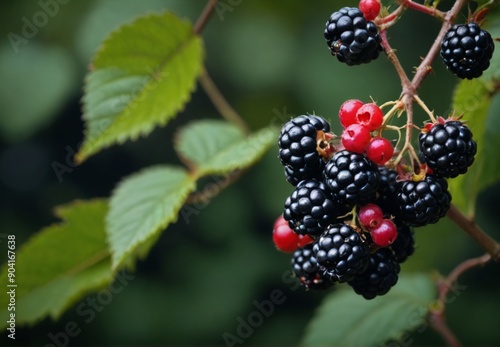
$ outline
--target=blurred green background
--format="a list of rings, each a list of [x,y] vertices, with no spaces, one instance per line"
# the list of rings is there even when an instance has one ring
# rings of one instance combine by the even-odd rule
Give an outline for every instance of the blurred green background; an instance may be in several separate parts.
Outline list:
[[[82,139],[81,103],[83,81],[90,60],[100,42],[110,30],[146,12],[170,10],[194,22],[206,1],[184,0],[73,0],[44,10],[44,5],[55,1],[18,1],[1,1],[0,9],[0,134],[0,233],[16,233],[19,245],[43,227],[57,221],[52,212],[53,207],[73,200],[107,196],[121,178],[149,165],[160,163],[178,163],[172,148],[172,138],[176,128],[194,119],[219,117],[200,87],[186,108],[167,128],[157,129],[147,138],[103,151],[78,167],[72,167],[72,158]],[[207,206],[198,206],[196,213],[180,219],[164,233],[148,257],[138,265],[133,279],[102,308],[89,323],[73,306],[57,323],[47,319],[32,327],[18,327],[16,344],[44,346],[51,343],[50,336],[64,330],[67,322],[75,321],[82,331],[68,345],[224,345],[223,333],[237,334],[238,317],[245,319],[255,308],[253,301],[268,300],[272,290],[281,289],[287,298],[244,342],[251,345],[297,345],[310,318],[326,293],[296,291],[282,277],[289,268],[289,256],[275,251],[271,238],[273,222],[282,211],[284,198],[293,190],[284,179],[275,148],[261,162]],[[357,5],[355,1],[307,1],[221,0],[226,6],[215,13],[204,31],[207,68],[227,98],[254,129],[273,124],[280,124],[294,115],[313,112],[330,120],[334,131],[340,132],[336,114],[342,102],[351,97],[381,103],[399,98],[399,81],[390,63],[383,57],[365,66],[348,67],[337,62],[329,53],[322,37],[324,23],[332,12],[345,5]],[[466,273],[459,282],[466,287],[448,307],[448,321],[465,345],[500,345],[500,305],[498,264]],[[422,271],[447,273],[462,260],[482,254],[482,250],[450,221],[444,219],[440,224],[416,230],[417,251],[403,267],[402,272]],[[424,15],[408,11],[400,22],[389,31],[389,38],[408,72],[421,61],[438,30],[440,23]],[[450,97],[457,80],[436,60],[434,71],[423,84],[420,95],[439,116],[450,112]],[[500,186],[495,186],[480,196],[477,220],[495,239],[500,239],[498,210]],[[412,345],[443,345],[440,337],[429,328],[411,335]],[[24,29],[30,38],[18,41]],[[200,187],[218,179],[209,177]],[[4,335],[1,344],[10,343]]]

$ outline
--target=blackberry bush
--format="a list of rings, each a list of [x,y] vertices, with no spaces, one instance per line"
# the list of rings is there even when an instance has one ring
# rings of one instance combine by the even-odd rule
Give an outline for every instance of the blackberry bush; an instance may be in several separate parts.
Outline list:
[[[0,247],[5,260],[0,269],[0,286],[8,291],[0,296],[0,328],[14,341],[16,329],[46,320],[47,316],[62,317],[65,309],[75,306],[77,313],[98,311],[81,309],[93,301],[85,296],[102,288],[96,299],[102,302],[111,288],[116,295],[135,277],[127,275],[151,249],[161,256],[179,254],[182,262],[158,261],[183,277],[168,283],[168,291],[150,291],[143,299],[153,302],[158,315],[168,310],[172,319],[161,324],[168,336],[199,328],[199,324],[177,318],[211,316],[213,305],[198,305],[200,299],[218,304],[211,335],[204,324],[202,333],[218,338],[220,322],[235,323],[222,336],[226,346],[235,346],[269,334],[253,334],[286,299],[288,308],[310,308],[315,301],[293,292],[301,284],[308,289],[326,289],[346,281],[353,289],[329,293],[306,330],[302,345],[381,346],[398,335],[396,344],[407,345],[413,340],[405,331],[418,328],[417,321],[435,329],[450,347],[461,345],[445,321],[446,302],[473,296],[482,279],[494,287],[495,272],[469,277],[476,282],[463,297],[456,282],[464,271],[500,261],[500,244],[482,229],[496,227],[494,222],[481,227],[476,223],[478,193],[500,182],[500,164],[496,155],[498,121],[499,63],[494,53],[499,28],[497,1],[360,0],[359,9],[341,6],[329,19],[322,37],[316,28],[316,42],[268,45],[262,37],[270,33],[276,39],[290,28],[284,40],[307,38],[303,23],[322,26],[331,9],[319,14],[320,1],[300,12],[299,7],[261,2],[274,18],[291,9],[294,16],[276,21],[255,21],[252,28],[237,20],[222,23],[232,35],[203,35],[210,17],[243,14],[244,6],[233,12],[241,1],[208,1],[195,23],[167,11],[147,13],[109,33],[93,59],[79,67],[88,69],[84,84],[66,95],[82,95],[82,107],[60,108],[56,103],[74,83],[70,49],[54,50],[61,42],[76,42],[85,30],[69,30],[50,38],[50,45],[26,44],[66,1],[45,0],[6,36],[11,46],[1,46],[2,102],[0,168],[2,222],[8,222],[0,235]],[[159,127],[183,124],[180,130],[163,132],[176,135],[167,157],[176,156],[174,165],[155,165],[123,178],[108,198],[76,201],[54,209],[61,220],[28,239],[23,227],[34,219],[16,194],[40,190],[45,170],[28,170],[18,163],[20,156],[28,163],[31,155],[16,144],[47,125],[49,110],[72,111],[67,116],[82,117],[86,131],[77,152],[66,145],[65,165],[54,160],[52,168],[59,183],[92,156],[111,146],[150,135]],[[279,217],[275,223],[271,242],[253,239],[252,226],[257,230],[280,191],[274,175],[260,172],[245,182],[255,189],[237,190],[234,206],[203,210],[219,192],[237,181],[277,143],[286,180],[293,184],[285,211],[289,220]],[[271,89],[241,96],[240,102],[254,118],[250,127],[211,79],[210,66],[246,56],[250,61],[216,68],[219,74],[230,70],[239,81],[284,87],[273,95]],[[274,96],[288,105],[305,105],[310,110],[322,107],[327,115],[338,113],[340,124],[331,127],[322,117],[305,115],[286,121],[278,141],[274,126],[278,118],[269,119],[267,104]],[[466,249],[455,247],[455,234],[445,240],[431,235],[414,250],[419,226],[435,222],[445,214],[477,243]],[[447,275],[398,274],[400,264],[413,255],[435,261],[433,268],[448,267],[451,257],[464,258],[479,245],[487,254],[464,260]],[[266,283],[265,273],[276,269],[273,259],[258,247],[274,247],[291,257],[291,268],[272,283],[268,298],[248,302],[256,283]],[[451,106],[445,98],[451,90],[421,90],[430,74],[429,86],[442,77],[440,70],[433,70],[439,51],[448,69],[463,79],[454,90]],[[17,336],[26,343],[48,339],[56,345],[68,345],[80,327],[64,323],[39,336]],[[197,243],[193,250],[176,243],[169,253],[154,246],[163,231],[173,226],[190,235],[176,241]],[[441,25],[434,38],[423,37],[436,28],[421,20],[409,30],[390,30],[411,11],[418,11]],[[396,72],[370,74],[367,66],[345,75],[339,69],[376,60],[383,53]],[[192,93],[200,86],[222,119],[198,119],[199,106],[187,105],[192,100],[208,101]],[[240,53],[205,65],[205,49],[211,41],[225,39],[223,54]],[[333,58],[330,67],[308,65],[316,61],[325,38]],[[117,178],[125,173],[119,160],[101,160],[101,164]],[[273,58],[291,51],[287,48],[308,47],[286,56],[294,65],[256,60]],[[82,10],[97,15],[89,1],[89,6],[69,5],[63,10],[77,18]],[[450,107],[452,116],[445,122],[430,110]],[[495,299],[475,297],[495,317]],[[412,63],[403,67],[399,53],[409,60],[416,41],[420,43]],[[327,104],[315,105],[306,97],[327,95]],[[89,186],[99,188],[102,175],[92,172]],[[498,341],[475,341],[487,334],[474,334],[472,340],[481,345],[498,345]],[[235,307],[256,307],[233,320]],[[234,275],[241,277],[242,289],[228,285]],[[165,149],[164,135],[154,145],[142,148]],[[32,156],[42,160],[49,146],[43,146]],[[427,105],[421,95],[432,95],[436,105]],[[356,292],[377,303],[361,304]],[[55,69],[39,68],[39,63],[53,62]],[[182,7],[200,6],[199,2],[184,1]],[[426,54],[419,49],[425,41],[431,44]],[[270,122],[268,127],[253,131],[254,125]],[[495,212],[493,202],[480,213]],[[192,305],[175,304],[188,296]],[[41,98],[25,86],[44,92]],[[337,97],[352,92],[345,103]],[[425,249],[429,242],[437,243],[431,251]],[[482,323],[460,325],[465,330]],[[190,114],[188,121],[172,119]],[[390,92],[393,100],[380,100]],[[121,322],[135,326],[126,316]],[[295,77],[296,68],[306,72]],[[387,80],[397,76],[399,84]],[[231,37],[240,41],[232,47]],[[446,251],[446,265],[440,258]],[[185,312],[206,308],[206,312]],[[253,5],[250,12],[264,7]]]

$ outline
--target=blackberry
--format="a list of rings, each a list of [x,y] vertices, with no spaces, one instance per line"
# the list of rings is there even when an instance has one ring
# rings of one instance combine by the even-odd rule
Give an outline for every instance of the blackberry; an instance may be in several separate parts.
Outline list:
[[[345,205],[347,209],[355,204],[367,202],[374,197],[376,191],[379,186],[380,176],[377,166],[363,155],[350,152],[346,150],[337,152],[327,163],[323,173],[325,183],[330,190],[334,199],[341,205]]]
[[[297,185],[301,180],[315,178],[321,179],[321,172],[324,167],[325,163],[321,156],[317,150],[317,141],[318,131],[329,132],[330,128],[329,124],[322,118],[314,115],[302,115],[292,119],[283,126],[281,132],[278,143],[279,147],[279,157],[280,161],[285,167],[285,178],[293,185]]]
[[[368,246],[357,232],[351,227],[345,224],[334,224],[329,227],[316,241],[313,245],[313,251],[318,263],[324,270],[326,274],[336,279],[340,282],[346,282],[352,279],[355,275],[364,271],[368,264],[369,255],[370,255]]]
[[[390,246],[395,256],[395,258],[398,263],[402,263],[406,261],[408,257],[412,255],[415,249],[414,244],[415,242],[412,229],[406,224],[396,219],[394,221],[397,227],[398,235],[396,239]]]
[[[349,7],[345,7],[333,13],[326,23],[326,27],[324,31],[324,36],[332,55],[336,56],[339,61],[345,63],[350,66],[369,62],[377,58],[382,48],[380,44],[381,40],[377,26],[372,22],[365,19],[363,13],[357,8]]]
[[[362,273],[357,275],[350,281],[348,283],[354,290],[357,294],[362,295],[365,299],[369,300],[385,294],[397,283],[400,266],[391,250],[386,248],[382,248],[370,255],[367,269]]]
[[[444,177],[448,177],[452,178],[465,173],[470,165],[472,165],[477,149],[476,143],[472,137],[472,133],[469,128],[464,125],[459,121],[449,121],[442,123],[433,124],[429,131],[419,134],[419,144],[421,153],[428,166],[433,170],[434,174]]]
[[[291,263],[294,274],[298,277],[301,283],[308,289],[326,289],[333,286],[334,282],[331,277],[327,276],[319,267],[312,250],[312,244],[309,244],[295,251],[292,256]]]
[[[400,209],[400,216],[403,222],[407,223],[408,225],[417,227],[435,223],[446,214],[450,206],[451,196],[447,189],[448,185],[445,179],[432,175],[427,175],[423,180],[418,182],[410,181],[400,182],[397,198]]]
[[[489,67],[491,58],[494,51],[494,43],[490,34],[486,31],[481,29],[477,23],[472,22],[467,24],[458,24],[449,29],[444,38],[441,44],[440,54],[444,63],[449,71],[455,74],[460,78],[465,79],[470,79],[478,77]]]
[[[397,193],[397,181],[398,173],[383,166],[379,166],[378,169],[380,176],[380,182],[379,187],[377,191],[377,197],[374,202],[381,208],[385,215],[396,216],[399,212],[399,206],[396,199]]]
[[[338,215],[336,204],[332,199],[331,195],[326,186],[321,181],[313,180],[305,180],[300,182],[290,196],[285,200],[285,204],[283,216],[288,222],[290,227],[298,234],[315,236],[319,236],[324,231],[325,227],[332,223]]]

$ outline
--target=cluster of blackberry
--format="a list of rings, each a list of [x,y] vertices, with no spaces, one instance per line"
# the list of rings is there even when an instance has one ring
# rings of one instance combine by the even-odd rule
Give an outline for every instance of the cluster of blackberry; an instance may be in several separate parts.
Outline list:
[[[330,124],[324,119],[315,115],[301,115],[289,121],[283,126],[279,139],[279,158],[284,167],[285,177],[295,188],[285,201],[283,214],[276,222],[273,237],[276,248],[292,254],[292,266],[295,274],[307,289],[326,289],[337,283],[347,282],[356,292],[367,299],[386,294],[397,282],[400,266],[414,251],[413,228],[435,223],[446,214],[451,202],[451,196],[447,189],[446,179],[465,172],[474,160],[476,145],[468,128],[460,120],[438,118],[437,123],[425,125],[419,138],[421,158],[423,163],[421,172],[409,176],[402,165],[394,166],[389,157],[377,164],[366,155],[366,151],[358,153],[345,149],[344,141],[330,132]],[[359,115],[361,107],[353,107],[354,99],[342,104],[339,114],[345,132],[352,124],[345,126],[345,118],[357,119],[354,124],[362,124],[370,118]]]
[[[339,119],[343,129],[341,136],[334,136],[327,120],[315,115],[302,115],[291,120],[283,126],[279,139],[279,158],[284,167],[285,179],[296,188],[285,201],[283,215],[276,220],[273,237],[276,247],[283,252],[293,253],[291,261],[294,273],[307,289],[326,289],[337,283],[348,283],[356,292],[367,299],[386,294],[397,282],[401,264],[414,252],[414,239],[413,228],[435,223],[447,213],[451,200],[446,179],[465,173],[474,160],[476,145],[471,132],[460,120],[452,117],[446,120],[440,117],[425,126],[419,136],[419,159],[407,166],[402,161],[402,154],[396,152],[391,141],[381,136],[390,115],[384,115],[380,107],[373,103],[364,103],[358,100],[347,100],[339,109]],[[357,65],[367,63],[377,58],[382,50],[382,39],[374,21],[379,15],[382,6],[379,0],[361,0],[358,7],[344,7],[332,14],[326,23],[324,35],[331,54],[346,65]],[[441,45],[441,56],[448,69],[462,79],[478,77],[488,67],[494,48],[492,37],[475,22],[451,27]]]

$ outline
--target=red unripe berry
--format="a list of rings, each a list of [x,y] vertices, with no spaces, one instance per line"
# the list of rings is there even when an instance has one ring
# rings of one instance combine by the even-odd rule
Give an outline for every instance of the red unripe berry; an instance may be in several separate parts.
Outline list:
[[[379,107],[374,103],[368,103],[359,108],[356,114],[356,119],[358,124],[362,125],[368,128],[369,131],[373,131],[379,129],[383,122],[383,113]]]
[[[361,207],[358,213],[358,219],[361,225],[365,228],[370,230],[379,226],[383,219],[383,212],[381,208],[377,205],[371,203]]]
[[[273,241],[275,245],[278,250],[287,253],[292,253],[300,247],[302,247],[314,241],[307,235],[299,235],[294,232],[289,226],[288,222],[281,216],[274,222],[273,235]]]
[[[339,112],[339,117],[341,125],[345,128],[352,124],[357,123],[356,114],[360,107],[364,105],[362,101],[354,99],[351,99],[344,102],[341,106]]]
[[[398,235],[397,228],[395,224],[392,220],[387,219],[383,219],[378,227],[374,228],[370,232],[372,240],[375,244],[381,247],[385,247],[388,246],[394,242]]]
[[[365,153],[368,159],[369,159],[376,164],[380,166],[384,164],[391,159],[394,153],[394,147],[390,141],[382,137],[376,137],[371,140],[365,149]]]
[[[363,14],[366,20],[371,21],[375,19],[378,15],[379,14],[381,9],[381,5],[379,0],[361,0],[359,3],[359,8],[360,10]]]
[[[356,153],[364,153],[366,147],[371,139],[371,135],[369,130],[365,127],[361,125],[357,124],[352,124],[345,129],[344,129],[342,133],[341,138],[342,143],[346,150]]]

